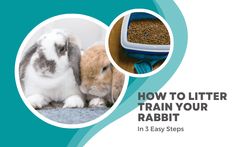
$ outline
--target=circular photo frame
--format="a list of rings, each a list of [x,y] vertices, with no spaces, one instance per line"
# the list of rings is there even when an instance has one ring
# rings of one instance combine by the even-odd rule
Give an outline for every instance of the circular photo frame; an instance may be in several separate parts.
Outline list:
[[[114,98],[112,90],[114,84],[111,83],[111,89],[107,84],[109,82],[113,82],[115,79],[108,80],[107,76],[113,73],[113,65],[103,67],[99,79],[106,80],[106,84],[107,85],[100,89],[104,91],[106,90],[106,95],[111,94],[107,92],[110,89],[112,95],[108,97],[112,104],[106,109],[102,113],[94,114],[90,120],[76,122],[72,117],[77,117],[76,113],[70,114],[75,109],[72,107],[84,107],[86,101],[89,101],[87,105],[93,107],[95,104],[94,112],[96,108],[100,110],[100,106],[105,105],[104,102],[97,99],[105,95],[105,94],[96,90],[100,88],[92,87],[92,89],[87,90],[87,85],[85,85],[82,91],[80,85],[83,84],[82,80],[78,80],[75,75],[75,69],[80,65],[75,65],[70,63],[79,63],[73,55],[77,53],[74,48],[79,47],[81,56],[82,59],[87,47],[90,51],[93,48],[103,48],[104,52],[103,57],[106,58],[105,46],[104,45],[100,47],[100,44],[104,43],[106,32],[108,28],[104,23],[94,18],[85,15],[77,14],[64,14],[47,19],[35,27],[25,38],[20,47],[16,58],[15,69],[15,78],[17,87],[20,95],[23,101],[30,111],[39,118],[49,124],[63,128],[80,128],[92,125],[104,119],[114,111],[121,101],[127,88],[128,80],[128,76],[123,75],[123,80],[121,92],[119,88],[118,95]],[[58,106],[54,105],[58,114],[56,117],[48,117],[51,109],[47,107],[44,112],[40,111],[42,109],[38,109],[52,101],[56,101],[64,103]],[[77,40],[73,38],[67,37],[67,31],[76,35],[81,39]],[[89,94],[93,94],[92,100],[95,99],[91,104],[91,99],[81,99],[82,94],[88,96]],[[67,115],[68,122],[59,119]],[[82,108],[76,108],[79,111],[84,109]],[[57,89],[60,85],[62,89]],[[64,77],[64,81],[60,82]],[[63,109],[63,113],[59,112]],[[51,32],[47,33],[49,29]],[[53,78],[57,80],[50,80]],[[74,44],[71,42],[77,42]],[[65,97],[69,95],[69,98]],[[85,90],[86,94],[83,93]]]
[[[122,13],[114,19],[109,28],[106,37],[105,44],[107,53],[110,60],[115,67],[119,70],[127,75],[134,77],[147,77],[157,73],[159,71],[167,64],[171,56],[173,51],[174,41],[172,32],[170,27],[166,21],[158,14],[150,10],[144,9],[133,9]]]

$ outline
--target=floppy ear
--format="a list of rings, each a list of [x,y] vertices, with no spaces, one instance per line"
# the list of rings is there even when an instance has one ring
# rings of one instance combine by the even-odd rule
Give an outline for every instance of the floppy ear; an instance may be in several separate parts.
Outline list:
[[[124,75],[120,72],[114,67],[112,65],[112,88],[111,95],[111,99],[113,103],[116,101],[120,94],[122,90],[124,82]]]
[[[32,56],[36,51],[39,45],[36,43],[30,47],[24,55],[20,63],[19,68],[19,74],[20,78],[21,86],[24,87],[23,80],[25,76],[25,72],[26,68],[29,63]]]
[[[72,66],[74,76],[77,83],[79,85],[81,84],[80,77],[80,51],[79,46],[74,43],[70,40],[68,38],[66,45],[67,45],[68,53],[68,57],[70,64],[71,68]]]

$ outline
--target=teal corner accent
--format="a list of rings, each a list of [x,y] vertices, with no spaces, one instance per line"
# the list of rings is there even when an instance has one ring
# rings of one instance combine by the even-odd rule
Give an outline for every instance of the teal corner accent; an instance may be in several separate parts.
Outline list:
[[[153,3],[155,6],[155,10],[153,10],[163,16],[170,26],[172,30],[174,38],[174,49],[171,58],[166,66],[160,71],[156,74],[150,77],[144,78],[138,78],[129,77],[129,83],[128,88],[120,105],[106,118],[100,122],[94,125],[85,128],[79,129],[70,142],[68,146],[71,147],[77,146],[81,147],[85,145],[96,133],[106,126],[119,118],[123,116],[132,110],[137,107],[137,91],[158,91],[171,77],[175,72],[181,63],[185,53],[187,46],[187,40],[188,36],[187,31],[187,27],[183,15],[173,0],[154,0]]]

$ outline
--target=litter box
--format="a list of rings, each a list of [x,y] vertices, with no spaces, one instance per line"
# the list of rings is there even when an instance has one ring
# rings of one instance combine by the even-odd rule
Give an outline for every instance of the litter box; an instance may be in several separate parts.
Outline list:
[[[135,12],[125,16],[122,23],[120,39],[121,41],[121,45],[128,56],[134,58],[139,59],[139,62],[135,63],[134,66],[137,73],[140,74],[147,73],[153,70],[153,66],[161,60],[165,60],[169,52],[170,48],[170,44],[165,45],[157,44],[151,44],[131,42],[128,39],[128,29],[132,21],[141,20],[159,20],[158,18],[153,15],[147,13],[141,12]]]

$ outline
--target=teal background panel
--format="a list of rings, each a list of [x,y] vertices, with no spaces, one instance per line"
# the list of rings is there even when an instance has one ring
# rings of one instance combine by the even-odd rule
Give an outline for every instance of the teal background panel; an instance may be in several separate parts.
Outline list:
[[[51,17],[62,14],[68,14],[75,13],[88,15],[96,18],[108,25],[109,25],[116,16],[125,11],[134,8],[146,8],[151,10],[155,10],[155,7],[152,1],[142,0],[138,1],[134,0],[101,0],[99,1],[93,0],[35,0],[2,0],[0,3],[0,15],[1,49],[2,53],[0,54],[1,70],[1,91],[0,95],[2,100],[0,109],[1,115],[1,137],[0,146],[55,146],[66,146],[77,131],[77,129],[65,129],[52,126],[44,122],[35,116],[30,112],[21,99],[16,87],[14,72],[15,61],[18,50],[22,42],[28,33],[36,26],[43,21]],[[141,83],[141,82],[129,79],[134,82]],[[139,84],[134,87],[139,87]]]

